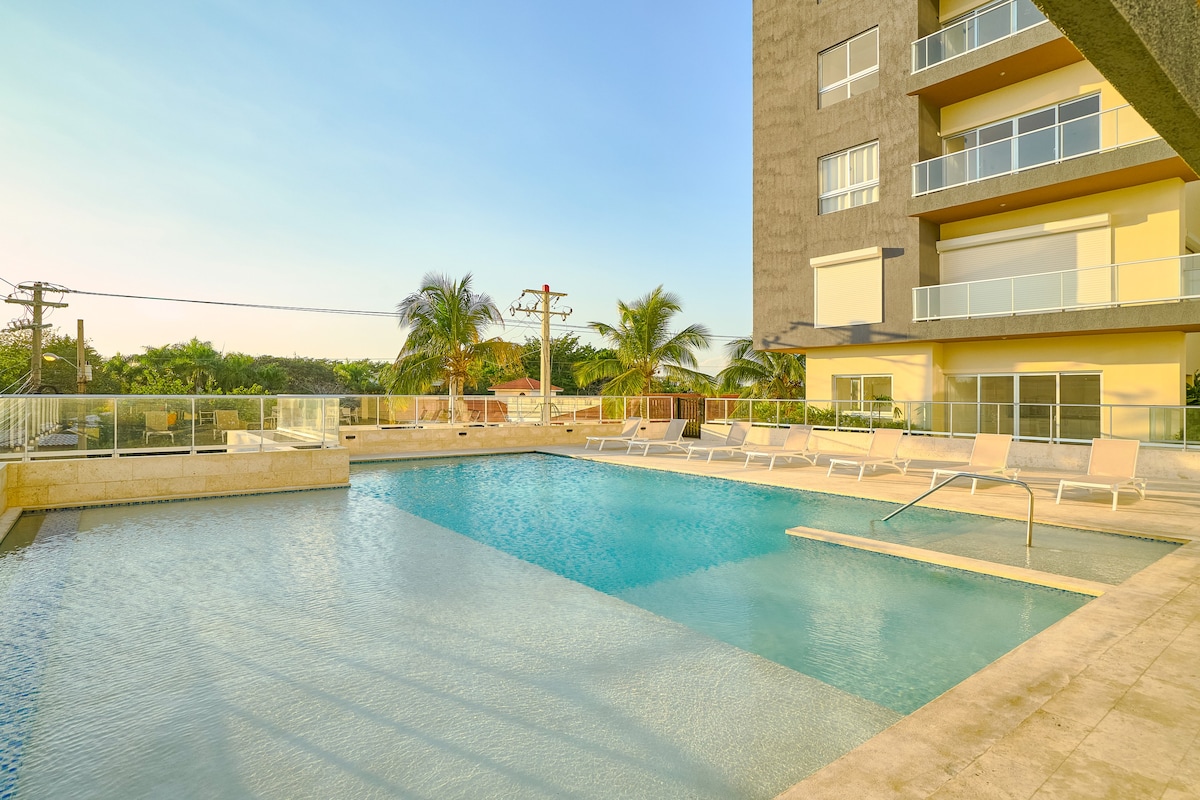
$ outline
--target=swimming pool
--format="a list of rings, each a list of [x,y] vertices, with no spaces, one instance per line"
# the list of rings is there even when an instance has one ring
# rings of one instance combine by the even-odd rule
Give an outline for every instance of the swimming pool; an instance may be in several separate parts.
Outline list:
[[[0,773],[7,789],[31,797],[187,795],[479,797],[769,797],[893,723],[901,716],[1087,600],[1079,596],[786,537],[803,494],[534,455],[358,467],[352,489],[26,515],[0,560]]]

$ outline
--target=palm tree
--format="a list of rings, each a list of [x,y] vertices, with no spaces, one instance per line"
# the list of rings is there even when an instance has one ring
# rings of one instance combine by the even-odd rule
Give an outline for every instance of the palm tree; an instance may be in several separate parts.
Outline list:
[[[682,310],[679,299],[674,293],[664,292],[661,285],[630,304],[618,300],[619,321],[616,327],[600,322],[589,322],[590,327],[606,339],[611,350],[579,365],[575,374],[579,385],[585,385],[599,379],[607,380],[601,393],[607,395],[637,395],[654,390],[656,376],[660,373],[668,380],[700,392],[706,392],[712,388],[712,378],[693,369],[698,365],[695,351],[709,346],[710,334],[704,325],[691,325],[676,333],[670,331],[671,319]]]
[[[489,324],[504,325],[499,309],[488,295],[472,292],[470,273],[458,281],[432,272],[423,277],[421,288],[398,304],[399,324],[410,329],[393,366],[390,391],[401,394],[420,394],[428,392],[439,380],[448,386],[452,409],[454,398],[461,392],[470,376],[477,373],[485,363],[506,364],[518,357],[520,346],[495,338],[483,340],[483,332]]]
[[[716,375],[722,391],[737,392],[741,397],[778,398],[788,399],[805,397],[805,356],[801,354],[764,351],[756,350],[752,338],[739,338],[726,345],[730,363]]]

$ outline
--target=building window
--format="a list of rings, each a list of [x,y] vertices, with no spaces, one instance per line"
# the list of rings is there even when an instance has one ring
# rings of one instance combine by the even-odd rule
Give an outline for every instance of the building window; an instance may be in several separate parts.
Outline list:
[[[833,379],[833,398],[839,412],[859,412],[864,411],[890,418],[892,414],[892,375],[835,375]]]
[[[948,154],[975,150],[979,178],[1003,174],[1098,151],[1101,147],[1100,94],[1093,94],[1020,115],[948,137],[943,140],[944,153]]]
[[[876,202],[879,197],[878,140],[823,157],[819,161],[819,213],[824,214]]]
[[[809,259],[814,273],[814,327],[836,327],[883,322],[883,297],[882,248],[875,247]]]
[[[951,432],[959,433],[999,433],[1027,439],[1086,441],[1101,435],[1101,373],[1031,373],[1027,374],[960,375],[946,376],[946,407]]]
[[[819,88],[819,108],[823,108],[878,86],[878,28],[873,28],[818,54]]]

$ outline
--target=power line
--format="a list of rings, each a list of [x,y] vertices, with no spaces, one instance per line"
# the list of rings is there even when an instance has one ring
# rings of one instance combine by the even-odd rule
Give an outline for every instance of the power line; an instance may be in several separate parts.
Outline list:
[[[250,309],[289,311],[311,313],[323,313],[358,316],[398,318],[398,312],[388,311],[297,306],[198,299],[139,295],[71,289],[63,289],[67,292],[81,295],[122,299],[197,304]],[[554,328],[582,333],[598,334],[590,325],[555,323]],[[732,335],[710,334],[710,339],[731,340],[747,337]],[[521,321],[512,320],[504,324],[516,327],[525,327]]]

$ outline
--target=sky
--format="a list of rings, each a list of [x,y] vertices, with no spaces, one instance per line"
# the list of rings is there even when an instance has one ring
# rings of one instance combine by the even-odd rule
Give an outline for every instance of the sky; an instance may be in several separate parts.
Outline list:
[[[47,281],[76,290],[253,303],[392,311],[429,271],[472,280],[505,311],[524,289],[549,284],[575,312],[565,323],[616,322],[616,300],[633,300],[661,284],[683,300],[679,324],[703,323],[717,336],[749,336],[751,317],[751,57],[749,0],[455,0],[328,3],[299,0],[113,0],[103,3],[13,0],[0,4],[0,281]],[[106,356],[198,337],[225,351],[347,359],[393,359],[404,335],[391,318],[225,308],[71,295],[49,320],[71,336],[80,317],[92,344]],[[537,334],[537,320],[506,314],[505,339]],[[719,345],[702,359],[713,368],[722,362]]]

